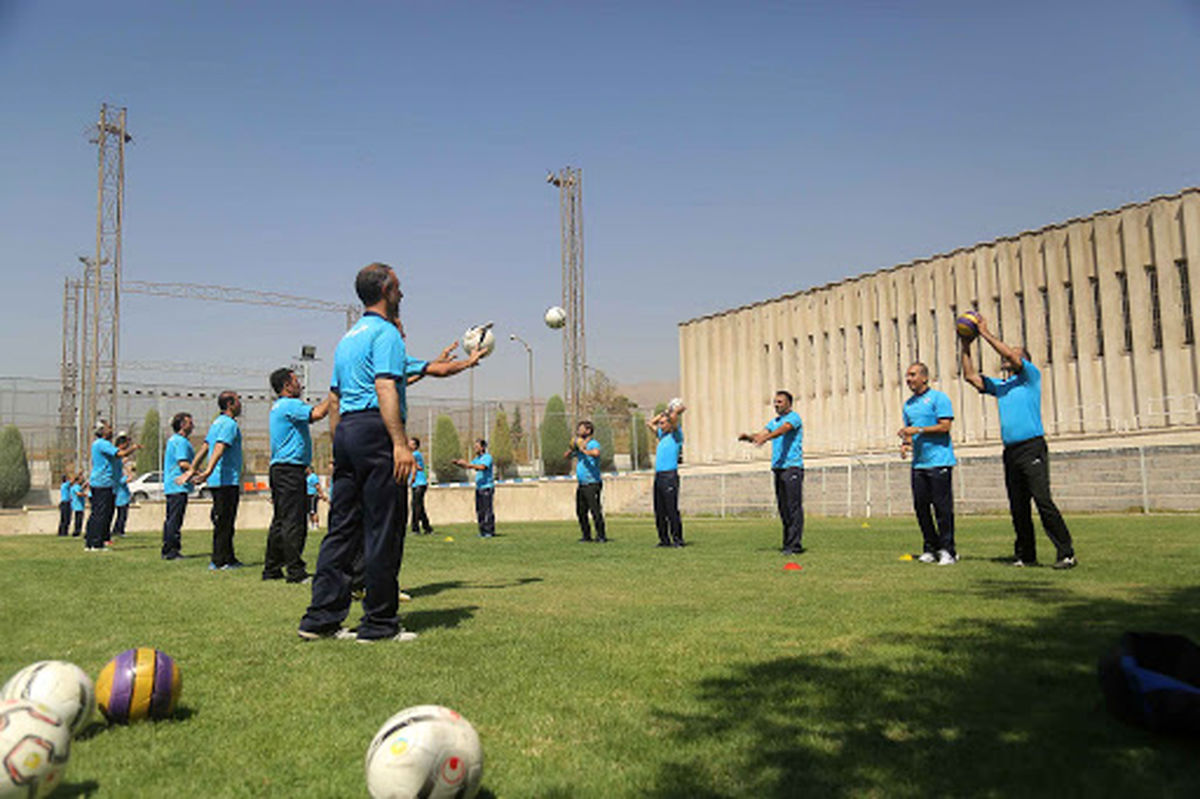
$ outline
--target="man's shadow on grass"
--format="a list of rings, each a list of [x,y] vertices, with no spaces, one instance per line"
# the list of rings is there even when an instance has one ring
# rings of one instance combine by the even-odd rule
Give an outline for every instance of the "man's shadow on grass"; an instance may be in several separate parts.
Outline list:
[[[869,642],[879,657],[894,651],[896,661],[866,663],[837,652],[775,659],[735,667],[728,676],[703,680],[695,686],[696,711],[661,708],[652,723],[661,727],[670,750],[681,753],[664,764],[644,795],[661,799],[732,797],[973,796],[1200,796],[1200,773],[1195,768],[1200,742],[1162,737],[1120,724],[1106,713],[1096,676],[1096,662],[1126,630],[1155,630],[1200,635],[1200,587],[1147,593],[1141,601],[1081,598],[1050,582],[1031,587],[1026,581],[990,580],[959,601],[997,602],[1015,594],[1055,603],[1056,610],[1033,622],[989,619],[956,623],[953,632],[937,625],[932,607],[928,618],[902,620],[907,627]]]
[[[472,605],[438,610],[418,610],[404,613],[402,617],[405,628],[417,632],[422,632],[438,628],[454,628],[473,618],[479,606]]]
[[[543,577],[526,577],[508,581],[485,584],[465,583],[461,580],[445,581],[425,584],[411,587],[407,591],[412,597],[417,598],[433,596],[442,592],[460,589],[464,587],[484,589],[499,589],[510,588],[543,581]]]

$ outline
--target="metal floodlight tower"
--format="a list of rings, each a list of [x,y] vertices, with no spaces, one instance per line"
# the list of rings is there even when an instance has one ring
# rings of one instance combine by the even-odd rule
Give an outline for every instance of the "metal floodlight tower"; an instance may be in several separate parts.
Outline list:
[[[562,306],[567,316],[563,337],[564,402],[573,420],[577,421],[583,413],[582,403],[585,387],[586,346],[584,300],[584,264],[582,186],[582,171],[568,166],[556,173],[550,172],[545,180],[559,189],[560,199],[562,292]]]
[[[58,448],[61,453],[69,453],[76,470],[81,469],[84,443],[78,418],[79,408],[78,388],[80,376],[79,350],[80,312],[82,280],[69,278],[64,279],[62,323],[62,355],[60,365],[60,392],[58,438]]]
[[[82,382],[81,391],[84,428],[90,428],[98,418],[105,418],[116,425],[119,340],[122,251],[122,228],[124,201],[124,163],[125,145],[133,140],[126,130],[126,110],[102,104],[94,138],[90,141],[98,146],[98,182],[95,257],[82,260],[85,266],[84,287],[84,336]]]

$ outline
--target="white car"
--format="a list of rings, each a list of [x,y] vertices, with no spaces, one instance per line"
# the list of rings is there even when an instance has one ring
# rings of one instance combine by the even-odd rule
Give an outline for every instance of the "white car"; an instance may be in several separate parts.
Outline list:
[[[164,500],[163,472],[159,471],[152,471],[141,475],[129,482],[128,487],[133,501],[140,502],[150,500]]]

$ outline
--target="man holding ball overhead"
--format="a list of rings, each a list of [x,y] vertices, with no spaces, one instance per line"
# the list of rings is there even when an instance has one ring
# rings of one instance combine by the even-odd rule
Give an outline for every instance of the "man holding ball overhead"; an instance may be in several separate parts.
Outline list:
[[[1007,376],[1000,380],[980,375],[973,362],[970,348],[975,336],[961,336],[961,356],[964,379],[980,392],[997,397],[1002,439],[1005,482],[1013,525],[1016,533],[1014,566],[1037,565],[1036,543],[1030,505],[1031,499],[1036,505],[1046,533],[1056,548],[1055,569],[1070,569],[1077,565],[1070,533],[1050,494],[1048,454],[1041,418],[1041,374],[1024,347],[1010,347],[991,333],[984,318],[977,314],[974,320],[978,333],[1001,357],[1001,371]]]

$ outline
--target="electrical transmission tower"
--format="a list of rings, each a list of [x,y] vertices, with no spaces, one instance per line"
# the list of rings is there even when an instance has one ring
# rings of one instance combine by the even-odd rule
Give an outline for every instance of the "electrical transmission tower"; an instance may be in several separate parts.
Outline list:
[[[559,188],[560,199],[562,294],[562,304],[567,316],[563,336],[564,402],[574,421],[579,421],[583,412],[582,404],[586,379],[586,347],[584,301],[584,259],[582,193],[582,171],[568,166],[556,173],[547,174],[547,182]]]
[[[81,427],[88,428],[99,418],[106,418],[116,425],[119,340],[125,145],[133,140],[126,130],[126,108],[116,109],[102,103],[94,138],[90,141],[98,146],[98,181],[96,233],[94,258],[80,258],[84,265],[83,306],[83,335],[81,381],[82,406]]]

